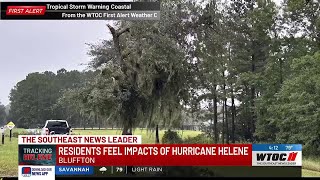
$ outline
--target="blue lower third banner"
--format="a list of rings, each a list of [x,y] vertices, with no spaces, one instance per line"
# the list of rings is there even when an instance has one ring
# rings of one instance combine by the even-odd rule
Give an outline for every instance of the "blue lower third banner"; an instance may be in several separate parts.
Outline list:
[[[94,167],[90,166],[56,166],[55,170],[55,174],[58,175],[67,175],[65,176],[74,175],[93,175],[94,173]]]

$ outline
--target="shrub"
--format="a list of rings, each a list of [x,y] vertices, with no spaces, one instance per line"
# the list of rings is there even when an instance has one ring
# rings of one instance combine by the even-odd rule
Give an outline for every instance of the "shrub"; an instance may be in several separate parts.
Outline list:
[[[189,137],[184,140],[184,143],[189,144],[210,144],[214,143],[212,138],[210,138],[205,134],[200,134],[194,137]]]
[[[26,131],[25,133],[23,132],[13,132],[12,135],[12,137],[18,138],[19,135],[25,135]],[[8,135],[9,135],[9,134],[8,133]]]
[[[18,132],[14,131],[16,132],[12,132],[12,137],[17,138],[18,138],[19,135],[32,135],[34,134],[26,131],[22,131]],[[8,130],[8,133],[5,134],[6,137],[10,137],[10,134]]]
[[[182,138],[178,135],[178,133],[174,131],[169,130],[165,132],[162,138],[162,143],[165,144],[170,144],[181,143],[183,142]]]

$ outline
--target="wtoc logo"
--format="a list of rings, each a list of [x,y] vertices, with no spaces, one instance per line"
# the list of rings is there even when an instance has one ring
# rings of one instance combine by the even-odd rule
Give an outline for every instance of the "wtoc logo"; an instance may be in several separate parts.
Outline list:
[[[296,158],[298,154],[298,152],[289,152],[291,153],[286,152],[282,153],[276,152],[272,153],[268,152],[269,153],[256,153],[256,161],[258,165],[272,165],[277,166],[275,165],[284,166],[295,166],[297,165]]]
[[[302,153],[301,149],[297,148],[297,146],[294,148],[293,146],[283,145],[274,145],[268,147],[268,149],[265,145],[259,144],[260,145],[255,145],[253,146],[252,159],[252,166],[302,166]]]
[[[19,166],[19,180],[27,179],[28,180],[38,180],[36,179],[43,180],[44,178],[47,180],[54,180],[55,178],[55,167],[53,166]]]

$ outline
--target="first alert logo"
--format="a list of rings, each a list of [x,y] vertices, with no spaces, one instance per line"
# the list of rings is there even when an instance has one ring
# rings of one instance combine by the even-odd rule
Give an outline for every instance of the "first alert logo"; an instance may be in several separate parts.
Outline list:
[[[46,10],[46,6],[8,6],[7,8],[6,15],[44,15]]]

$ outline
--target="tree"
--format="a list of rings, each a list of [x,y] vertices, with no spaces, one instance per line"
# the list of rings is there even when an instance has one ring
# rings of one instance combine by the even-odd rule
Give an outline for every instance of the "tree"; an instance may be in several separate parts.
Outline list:
[[[219,90],[223,77],[220,75],[223,74],[223,63],[219,63],[224,61],[223,57],[224,51],[224,40],[222,36],[224,29],[223,23],[221,23],[222,15],[218,8],[218,4],[217,1],[206,2],[204,9],[200,6],[197,7],[197,11],[199,12],[199,17],[195,23],[196,30],[196,34],[195,36],[196,40],[195,45],[196,68],[198,71],[195,75],[199,82],[194,88],[196,93],[195,94],[198,103],[207,103],[210,105],[206,108],[212,113],[211,117],[213,120],[214,143],[218,143],[219,139],[218,118],[218,105],[220,97]],[[199,104],[198,108],[202,107]],[[224,133],[223,129],[222,131],[223,135]]]
[[[11,118],[16,122],[17,126],[22,127],[27,127],[32,124],[33,125],[38,124],[41,120],[46,120],[48,115],[50,116],[52,114],[50,106],[50,101],[52,101],[53,95],[52,93],[55,88],[52,83],[54,75],[52,72],[47,72],[43,74],[37,73],[32,73],[27,76],[25,80],[19,82],[11,92],[10,96],[11,106]]]
[[[278,130],[276,134],[276,141],[280,143],[298,143],[304,145],[304,154],[316,154],[320,152],[320,123],[319,119],[320,95],[319,93],[320,81],[319,77],[320,73],[320,53],[318,52],[312,56],[308,55],[294,60],[291,66],[293,72],[290,79],[287,79],[284,83],[280,91],[276,96],[275,103],[270,108],[273,112],[273,118],[276,124]]]
[[[0,124],[1,122],[0,126],[2,124],[3,126],[6,122],[5,123],[6,120],[6,115],[7,117],[6,112],[5,110],[6,110],[5,106],[1,104],[1,101],[0,103]]]
[[[190,22],[183,22],[187,15],[187,4],[178,4],[167,1],[162,1],[162,17],[160,21],[153,21],[149,22],[143,21],[136,23],[121,21],[114,25],[107,25],[109,31],[112,35],[112,40],[107,40],[98,45],[91,45],[91,49],[90,53],[93,57],[93,61],[90,63],[92,68],[99,68],[103,71],[98,75],[93,83],[85,88],[82,92],[86,92],[82,98],[83,107],[90,107],[98,109],[99,115],[106,117],[112,116],[113,120],[123,127],[123,134],[132,132],[132,128],[139,126],[150,127],[154,128],[157,125],[173,127],[179,125],[181,117],[181,112],[188,99],[188,86],[189,74],[187,70],[189,69],[188,58],[185,49],[188,48],[185,41],[185,35],[189,33],[184,26]]]
[[[319,29],[316,24],[317,19],[319,18],[319,14],[317,10],[319,7],[319,3],[313,1],[307,4],[303,1],[300,0],[296,1],[284,1],[282,8],[284,13],[278,14],[276,23],[271,32],[272,38],[272,52],[269,57],[262,81],[263,93],[257,100],[257,106],[258,118],[256,134],[260,141],[269,142],[274,142],[276,139],[276,135],[279,130],[277,127],[277,122],[273,117],[273,104],[275,103],[274,99],[285,81],[292,78],[292,64],[294,59],[313,54],[319,49],[316,36]]]
[[[285,9],[284,10],[287,24],[291,27],[287,32],[296,37],[303,37],[303,39],[308,39],[309,41],[308,45],[309,51],[314,52],[320,49],[320,1],[310,1],[306,4],[305,0],[300,0],[292,1],[284,0]]]
[[[63,106],[58,106],[57,103],[58,99],[62,96],[63,91],[70,88],[76,88],[80,87],[85,83],[87,78],[90,80],[93,72],[86,72],[82,73],[77,71],[72,71],[68,72],[63,69],[59,70],[57,74],[48,71],[41,73],[31,73],[23,80],[17,83],[17,85],[11,90],[10,99],[11,103],[10,118],[15,122],[18,127],[26,128],[42,126],[45,120],[52,119],[66,119],[70,116],[66,110]],[[76,123],[75,119],[69,119],[71,123]]]
[[[228,7],[227,16],[229,19],[228,24],[231,34],[229,38],[230,46],[230,57],[229,69],[231,73],[230,79],[233,87],[232,94],[236,93],[238,94],[236,98],[241,102],[238,113],[239,124],[242,128],[244,139],[254,141],[255,139],[254,134],[256,130],[256,123],[259,116],[256,110],[257,108],[256,99],[262,95],[263,88],[261,86],[263,74],[271,49],[271,41],[270,32],[274,26],[276,19],[275,20],[277,14],[274,2],[270,1],[232,1]],[[235,114],[234,109],[232,114]]]

